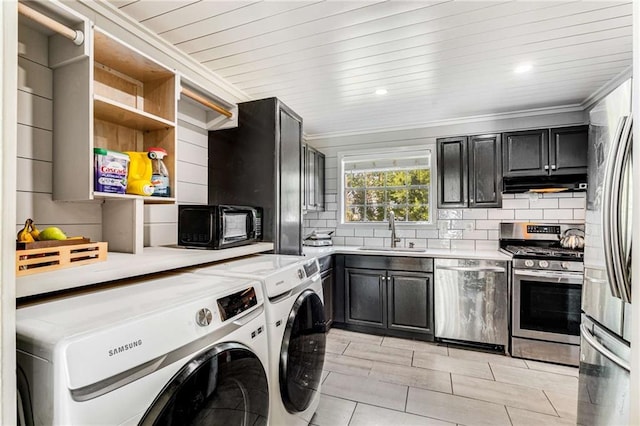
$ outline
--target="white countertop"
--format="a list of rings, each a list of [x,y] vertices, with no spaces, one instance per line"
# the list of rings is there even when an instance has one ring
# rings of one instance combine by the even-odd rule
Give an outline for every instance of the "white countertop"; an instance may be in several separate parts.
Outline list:
[[[146,247],[141,255],[109,252],[106,261],[25,276],[16,278],[16,298],[24,297],[128,278],[175,269],[203,264],[240,257],[273,250],[273,243],[264,242],[219,250],[188,249],[179,247]]]
[[[440,258],[473,259],[507,261],[511,260],[511,256],[504,253],[498,250],[479,250],[475,251],[469,250],[427,249],[418,252],[410,251],[393,251],[365,250],[361,249],[356,246],[337,246],[333,246],[317,247],[303,246],[303,253],[308,256],[321,257],[333,254],[355,254],[368,255],[391,256],[427,257]]]

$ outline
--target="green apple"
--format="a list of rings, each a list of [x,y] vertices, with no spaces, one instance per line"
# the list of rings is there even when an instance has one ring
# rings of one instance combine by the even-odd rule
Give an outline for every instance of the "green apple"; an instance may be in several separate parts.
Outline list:
[[[40,232],[39,237],[39,241],[52,240],[65,240],[68,238],[65,234],[60,228],[56,227],[47,227]]]

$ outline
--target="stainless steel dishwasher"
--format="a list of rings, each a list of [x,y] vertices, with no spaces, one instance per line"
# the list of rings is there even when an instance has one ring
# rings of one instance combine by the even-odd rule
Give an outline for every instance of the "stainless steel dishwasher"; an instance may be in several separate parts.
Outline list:
[[[435,259],[434,295],[435,337],[441,341],[455,341],[459,343],[489,347],[495,350],[507,351],[509,339],[509,263],[505,261],[459,259]]]

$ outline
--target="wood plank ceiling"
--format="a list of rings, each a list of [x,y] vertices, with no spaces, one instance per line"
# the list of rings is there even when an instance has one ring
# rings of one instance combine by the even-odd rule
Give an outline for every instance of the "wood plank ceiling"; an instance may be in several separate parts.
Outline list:
[[[632,1],[271,1],[192,1],[109,0],[113,5],[245,92],[251,98],[278,97],[303,117],[305,132],[311,136],[416,127],[440,121],[480,115],[558,107],[580,107],[589,96],[632,64]],[[531,63],[532,71],[518,74],[513,71],[521,63]],[[376,95],[375,91],[381,88],[387,89],[387,95]]]

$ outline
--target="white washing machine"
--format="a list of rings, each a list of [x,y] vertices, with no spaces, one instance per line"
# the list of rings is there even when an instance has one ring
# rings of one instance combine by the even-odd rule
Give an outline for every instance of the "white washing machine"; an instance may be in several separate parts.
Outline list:
[[[325,353],[326,339],[325,335],[326,327],[324,312],[322,287],[317,259],[299,256],[279,255],[257,255],[251,257],[206,267],[190,270],[197,274],[234,276],[261,280],[267,298],[265,304],[268,326],[270,365],[270,384],[272,391],[270,401],[270,426],[307,425],[319,405],[321,379]]]
[[[196,276],[192,274],[163,274],[138,280],[131,280],[120,286],[20,307],[17,311],[17,341],[19,412],[21,423],[29,425],[122,425],[267,425],[269,412],[268,347],[263,291],[259,282],[246,279]]]

